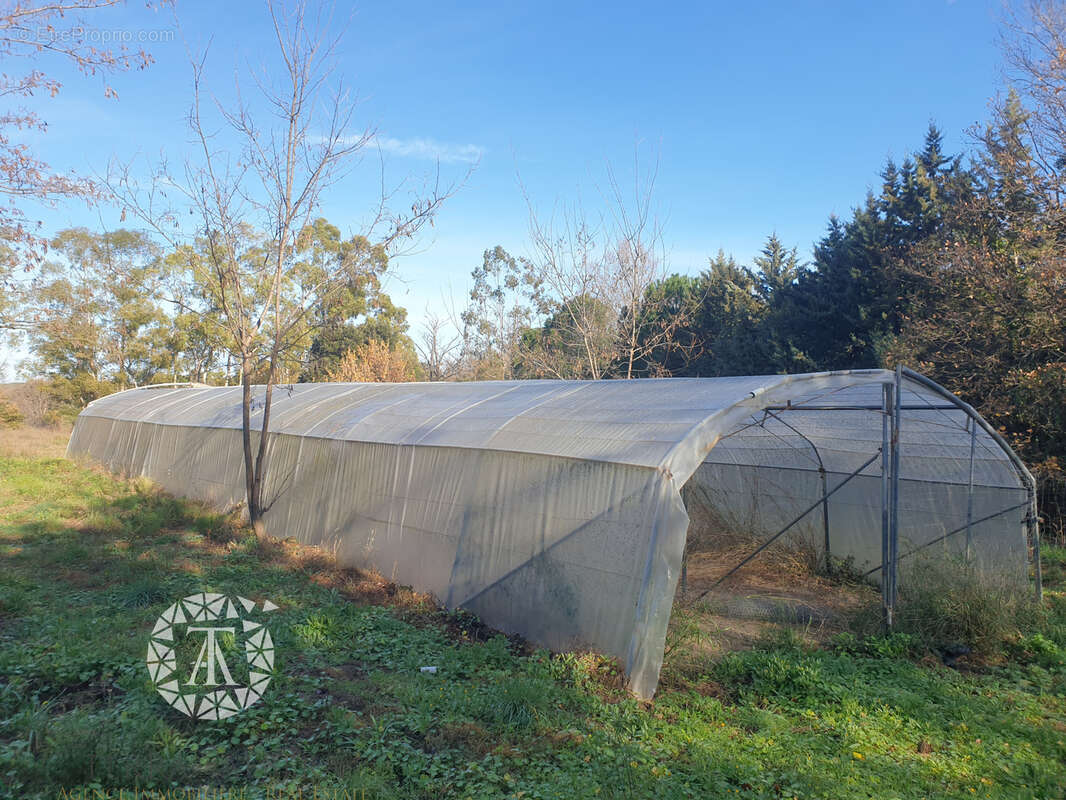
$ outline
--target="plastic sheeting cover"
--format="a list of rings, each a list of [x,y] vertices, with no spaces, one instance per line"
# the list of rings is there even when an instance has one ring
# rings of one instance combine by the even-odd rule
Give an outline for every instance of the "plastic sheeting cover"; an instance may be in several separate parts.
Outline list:
[[[694,476],[721,492],[725,506],[756,498],[760,489],[732,467],[767,472],[795,466],[797,447],[780,447],[769,428],[751,424],[768,405],[814,403],[832,395],[834,404],[869,403],[894,376],[883,370],[803,375],[696,379],[379,384],[299,384],[274,388],[265,496],[267,532],[324,547],[346,564],[377,569],[387,577],[477,614],[489,624],[556,650],[589,648],[621,658],[634,693],[649,698],[656,688],[688,525],[680,490]],[[147,476],[172,492],[229,508],[244,502],[240,387],[179,387],[127,391],[96,400],[79,415],[68,448],[126,474]],[[855,469],[880,433],[880,413],[846,412],[831,418],[813,412],[789,421],[810,427],[837,471]],[[909,452],[946,482],[962,483],[959,433],[933,425],[910,429]],[[1004,451],[983,441],[981,482],[1014,491],[1022,486]],[[943,396],[923,385],[907,382],[907,401],[942,406]],[[254,392],[252,427],[261,426],[263,390]]]

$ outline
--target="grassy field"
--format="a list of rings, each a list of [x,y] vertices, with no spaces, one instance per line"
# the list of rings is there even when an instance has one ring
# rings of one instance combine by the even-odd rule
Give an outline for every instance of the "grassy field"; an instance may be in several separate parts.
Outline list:
[[[816,649],[785,627],[755,648],[702,660],[687,653],[683,628],[674,631],[662,690],[651,704],[638,702],[621,691],[617,666],[596,656],[545,653],[491,634],[469,615],[441,613],[425,599],[369,575],[340,570],[325,556],[287,542],[261,543],[231,521],[159,493],[143,482],[122,481],[62,459],[62,434],[35,434],[35,441],[11,434],[0,440],[0,797],[119,796],[117,788],[200,788],[204,797],[500,798],[827,798],[1066,797],[1066,550],[1047,553],[1048,611],[1035,630],[1005,646],[1008,657],[962,670],[948,669],[905,636],[861,639],[843,634]],[[152,688],[143,659],[154,620],[173,600],[201,590],[269,599],[281,606],[271,621],[277,652],[274,681],[261,703],[226,721],[195,721],[170,708]]]

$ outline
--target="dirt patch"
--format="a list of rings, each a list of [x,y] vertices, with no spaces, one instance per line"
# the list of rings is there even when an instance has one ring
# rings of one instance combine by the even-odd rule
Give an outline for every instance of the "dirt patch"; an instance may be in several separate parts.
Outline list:
[[[779,600],[804,606],[810,615],[828,619],[850,611],[867,599],[873,588],[864,585],[837,581],[812,571],[807,556],[802,554],[792,555],[782,550],[764,552],[717,585],[719,581],[755,548],[739,547],[720,550],[703,550],[690,553],[687,559],[687,577],[683,591],[679,588],[678,601],[683,604],[705,603],[726,597],[748,597],[766,601]]]
[[[403,610],[423,612],[437,607],[432,595],[416,592],[409,587],[400,586],[374,571],[342,566],[333,555],[315,546],[303,544],[291,538],[283,540],[266,537],[259,539],[257,553],[265,562],[291,570],[299,570],[307,573],[313,582],[326,588],[334,588],[347,599],[358,603],[390,606]]]
[[[429,600],[435,605],[425,605],[416,609],[414,613],[404,613],[401,618],[414,625],[433,625],[442,627],[450,637],[460,641],[476,643],[488,641],[498,636],[502,636],[507,640],[510,650],[517,656],[530,656],[538,649],[519,634],[509,634],[485,624],[479,617],[463,609],[447,610],[436,605],[431,596]]]
[[[691,688],[702,696],[715,698],[723,703],[727,703],[731,701],[728,691],[719,683],[715,681],[705,679],[697,682]]]
[[[372,703],[366,694],[349,685],[345,682],[336,684],[325,690],[320,690],[321,693],[328,694],[334,704],[350,711],[362,711],[371,707]],[[364,687],[370,689],[369,683]]]
[[[300,670],[291,673],[294,677],[303,678],[314,684],[314,688],[304,688],[304,694],[321,698],[328,695],[333,707],[341,708],[351,712],[362,712],[368,710],[378,714],[379,709],[373,702],[378,693],[363,665],[353,662],[336,666],[328,667],[319,672]],[[331,679],[325,683],[321,681],[323,675]]]
[[[174,561],[174,569],[193,575],[201,575],[203,571],[202,565],[188,558],[182,558]]]
[[[706,538],[686,556],[686,581],[679,585],[669,630],[662,685],[694,690],[709,696],[720,696],[705,676],[709,663],[732,651],[750,649],[767,640],[783,635],[793,635],[811,644],[819,644],[848,627],[855,614],[877,600],[876,587],[832,579],[811,570],[816,561],[808,552],[781,547],[770,548],[731,575],[726,574],[757,548],[758,542],[735,538],[711,548]]]
[[[729,576],[725,576],[755,549],[751,544],[714,550],[706,549],[688,553],[685,586],[679,586],[676,604],[684,608],[701,608],[713,614],[739,619],[771,620],[779,623],[820,627],[835,627],[876,595],[876,588],[864,584],[840,581],[812,571],[808,554],[791,552],[783,548],[767,550]]]
[[[110,705],[115,697],[123,695],[124,691],[110,680],[94,681],[63,689],[49,699],[50,708],[53,714],[59,714],[79,708],[89,707],[98,704]]]

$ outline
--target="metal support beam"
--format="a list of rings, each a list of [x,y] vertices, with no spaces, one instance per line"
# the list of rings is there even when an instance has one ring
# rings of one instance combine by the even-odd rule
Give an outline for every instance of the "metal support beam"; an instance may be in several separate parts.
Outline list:
[[[826,574],[831,575],[833,571],[831,555],[829,512],[827,486],[827,472],[822,464],[819,468],[822,499],[822,515],[823,527],[825,568]]]
[[[800,430],[768,408],[763,412],[788,428],[807,443],[811,448],[817,461],[820,480],[822,499],[823,534],[824,542],[824,567],[827,574],[832,574],[832,569],[827,484],[827,471],[819,450],[812,440]]]
[[[859,411],[863,410],[876,411],[881,411],[883,406],[862,404],[846,405],[808,405],[802,404],[794,405],[790,403],[785,405],[767,406],[763,410],[770,411]],[[946,410],[957,411],[962,410],[955,404],[909,404],[901,406],[901,410],[908,411],[942,411]]]
[[[897,561],[900,561],[911,556],[924,549],[945,540],[966,530],[966,526],[964,525],[933,539],[918,547],[913,549],[902,555],[898,556]],[[975,520],[973,524],[980,524],[1020,509],[1028,505],[1028,500],[1024,502],[1008,507]],[[883,569],[883,564],[869,570],[863,574],[863,577],[868,577]]]
[[[894,408],[894,386],[885,383],[882,388],[882,431],[881,464],[882,490],[881,494],[882,512],[882,565],[889,563],[890,551],[889,543],[890,535],[890,508],[891,490],[890,473],[891,469],[890,454],[891,430],[890,421]],[[888,579],[883,575],[881,584],[883,621],[887,630],[892,628],[894,611],[891,601]]]
[[[1035,597],[1037,604],[1042,603],[1042,573],[1040,551],[1040,545],[1039,522],[1036,511],[1035,489],[1030,487],[1029,509],[1026,518],[1027,537],[1031,543],[1033,554],[1032,558],[1034,567]]]
[[[889,580],[889,604],[893,614],[898,598],[898,566],[899,532],[900,474],[901,447],[902,375],[901,364],[896,366],[894,397],[894,409],[892,417],[891,450],[889,544],[889,555],[887,576]]]

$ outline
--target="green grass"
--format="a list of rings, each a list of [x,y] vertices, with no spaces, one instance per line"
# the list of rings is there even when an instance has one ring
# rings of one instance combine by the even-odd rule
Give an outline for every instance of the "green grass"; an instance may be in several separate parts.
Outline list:
[[[386,606],[354,603],[328,581],[315,580],[315,566],[287,563],[232,523],[135,483],[124,482],[59,459],[0,458],[0,797],[57,797],[76,788],[237,787],[245,797],[310,796],[384,798],[822,798],[1063,797],[1066,784],[1066,551],[1052,550],[1046,554],[1049,611],[1041,629],[1010,644],[1010,657],[997,666],[962,672],[917,657],[912,639],[838,637],[831,646],[814,650],[788,635],[705,664],[666,665],[666,688],[648,705],[621,692],[617,667],[596,657],[519,650],[503,636],[479,641],[477,621],[408,602]],[[271,622],[277,648],[276,678],[263,701],[228,721],[198,723],[169,708],[151,687],[142,657],[155,617],[174,600],[196,590],[269,598],[281,607]],[[422,665],[438,665],[435,676],[419,672]]]

